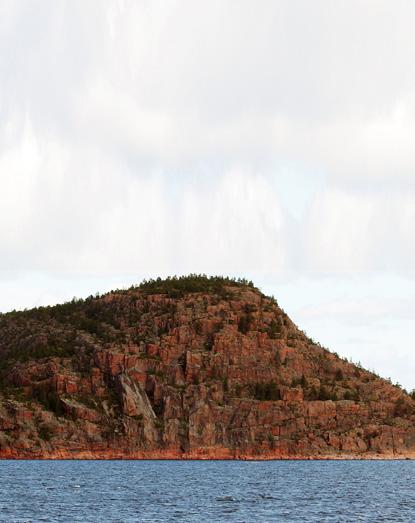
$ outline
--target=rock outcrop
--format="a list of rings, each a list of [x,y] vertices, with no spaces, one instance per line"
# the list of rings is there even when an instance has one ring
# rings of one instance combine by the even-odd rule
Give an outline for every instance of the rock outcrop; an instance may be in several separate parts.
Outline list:
[[[140,286],[62,305],[0,315],[0,458],[156,458],[219,459],[398,458],[415,456],[415,402],[405,391],[374,374],[352,364],[316,344],[295,326],[273,298],[266,297],[248,282],[191,276],[186,278],[147,282]]]

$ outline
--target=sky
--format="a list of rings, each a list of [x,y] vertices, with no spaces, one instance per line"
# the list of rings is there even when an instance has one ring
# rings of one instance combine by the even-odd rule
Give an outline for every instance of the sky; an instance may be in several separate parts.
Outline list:
[[[2,0],[0,7],[0,312],[48,304],[131,285],[145,278],[195,272],[249,277],[267,294],[274,296],[296,324],[317,342],[411,389],[415,387],[414,317],[415,313],[415,42],[415,4],[409,0],[262,0],[258,2],[239,0],[124,0]]]

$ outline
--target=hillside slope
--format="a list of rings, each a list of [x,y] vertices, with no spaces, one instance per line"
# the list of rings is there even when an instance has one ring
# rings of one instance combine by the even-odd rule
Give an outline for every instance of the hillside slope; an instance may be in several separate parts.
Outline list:
[[[415,401],[398,387],[320,347],[298,329],[273,299],[265,296],[249,282],[190,275],[186,278],[151,281],[130,289],[60,305],[0,315],[0,458],[234,458],[251,459],[286,458],[415,457]]]

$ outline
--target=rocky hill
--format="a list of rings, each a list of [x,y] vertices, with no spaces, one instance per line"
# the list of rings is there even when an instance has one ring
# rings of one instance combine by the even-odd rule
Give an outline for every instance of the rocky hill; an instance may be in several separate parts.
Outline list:
[[[0,458],[225,458],[257,459],[286,458],[415,457],[415,402],[406,392],[374,374],[352,364],[316,344],[298,329],[273,299],[265,296],[248,281],[198,276],[144,282],[139,286],[61,305],[0,315]]]

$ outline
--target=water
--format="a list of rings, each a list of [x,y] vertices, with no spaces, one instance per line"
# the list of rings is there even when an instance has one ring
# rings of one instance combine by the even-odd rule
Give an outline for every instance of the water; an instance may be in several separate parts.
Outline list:
[[[180,522],[345,522],[415,522],[415,507],[414,484],[415,462],[407,461],[346,462],[300,461],[244,462],[114,461],[0,461],[0,521],[9,523],[50,522],[81,523]]]

